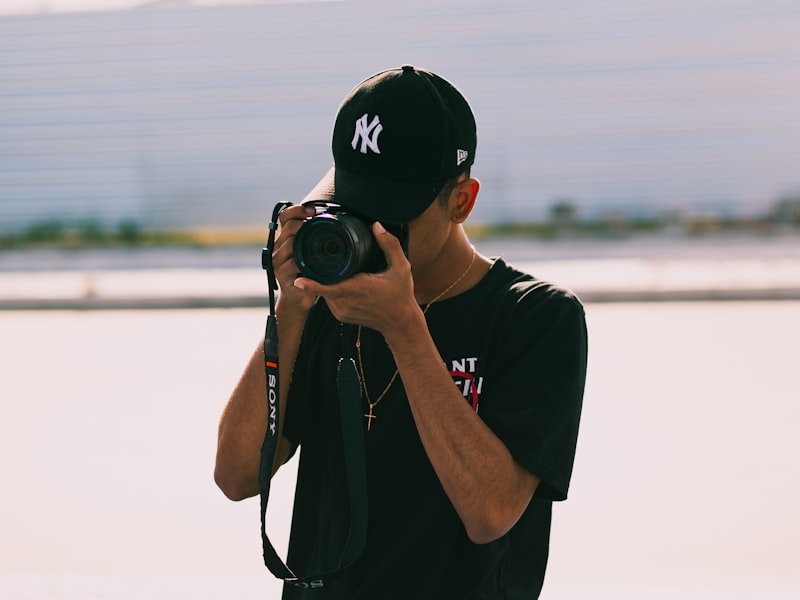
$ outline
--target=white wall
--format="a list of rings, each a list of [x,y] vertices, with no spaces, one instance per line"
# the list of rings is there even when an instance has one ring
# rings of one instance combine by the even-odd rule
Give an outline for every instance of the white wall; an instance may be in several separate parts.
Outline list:
[[[147,226],[246,225],[265,221],[274,201],[300,199],[330,165],[329,135],[338,103],[351,87],[375,71],[408,62],[431,68],[455,82],[471,100],[478,120],[479,142],[475,173],[484,184],[477,220],[540,218],[556,197],[572,197],[586,214],[613,209],[654,210],[666,207],[741,211],[759,210],[780,195],[800,188],[800,6],[791,0],[673,0],[552,3],[538,0],[346,1],[310,2],[0,17],[0,230],[16,229],[45,218],[96,219],[111,225],[130,217]]]

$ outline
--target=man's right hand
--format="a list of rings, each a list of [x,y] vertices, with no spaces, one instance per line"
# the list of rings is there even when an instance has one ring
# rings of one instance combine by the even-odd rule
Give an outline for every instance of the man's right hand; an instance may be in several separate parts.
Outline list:
[[[307,219],[315,214],[315,210],[312,206],[292,205],[281,212],[279,219],[280,226],[273,253],[273,266],[280,290],[278,304],[282,305],[278,312],[299,310],[305,314],[314,304],[316,297],[313,293],[307,292],[294,286],[295,279],[300,276],[299,269],[294,258],[293,243],[296,235],[300,227]]]

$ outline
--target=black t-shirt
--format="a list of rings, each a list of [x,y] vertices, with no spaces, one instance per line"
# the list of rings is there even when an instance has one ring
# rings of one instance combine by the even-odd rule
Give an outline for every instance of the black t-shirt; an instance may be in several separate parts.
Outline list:
[[[587,343],[584,311],[578,299],[568,291],[517,271],[498,258],[481,282],[464,293],[431,306],[426,316],[430,333],[457,386],[482,419],[506,445],[516,460],[542,480],[533,499],[518,523],[503,537],[484,546],[472,543],[430,464],[417,432],[399,376],[376,408],[370,432],[365,431],[368,502],[368,529],[366,547],[362,557],[324,590],[305,590],[285,585],[285,599],[457,599],[536,598],[541,588],[547,559],[552,501],[566,499],[571,474],[585,382]],[[350,524],[336,379],[341,327],[321,300],[310,313],[295,366],[283,434],[301,448],[288,564],[300,577],[334,570],[341,555]],[[378,397],[396,370],[390,351],[377,331],[362,330],[363,369],[371,400]]]

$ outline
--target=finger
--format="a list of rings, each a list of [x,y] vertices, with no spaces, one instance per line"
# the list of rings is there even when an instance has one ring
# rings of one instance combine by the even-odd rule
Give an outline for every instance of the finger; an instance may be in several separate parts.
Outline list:
[[[287,244],[290,246],[294,237],[307,218],[315,214],[314,208],[310,206],[296,205],[292,205],[282,211],[279,218],[280,226],[276,239],[275,251],[272,256],[276,256],[278,250]]]
[[[324,296],[324,293],[331,287],[319,283],[312,279],[305,277],[297,277],[294,281],[294,286],[299,289],[320,296]]]
[[[302,221],[315,214],[315,210],[313,206],[307,205],[292,205],[283,210],[280,214],[279,220],[282,227],[292,220]]]
[[[361,286],[358,282],[359,278],[367,275],[363,273],[358,273],[348,278],[331,284],[323,284],[307,277],[300,276],[294,279],[294,286],[309,293],[325,298],[327,300],[333,300],[346,297],[353,297],[358,295],[358,291]]]
[[[392,234],[388,232],[380,222],[376,221],[372,226],[375,239],[386,257],[388,265],[395,264],[405,256],[399,239]]]

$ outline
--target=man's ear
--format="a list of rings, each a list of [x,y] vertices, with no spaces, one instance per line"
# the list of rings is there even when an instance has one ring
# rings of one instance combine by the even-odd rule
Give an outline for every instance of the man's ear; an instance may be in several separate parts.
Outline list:
[[[476,179],[471,177],[457,183],[451,194],[452,201],[451,217],[454,222],[459,223],[465,222],[474,208],[480,187],[480,182]]]

